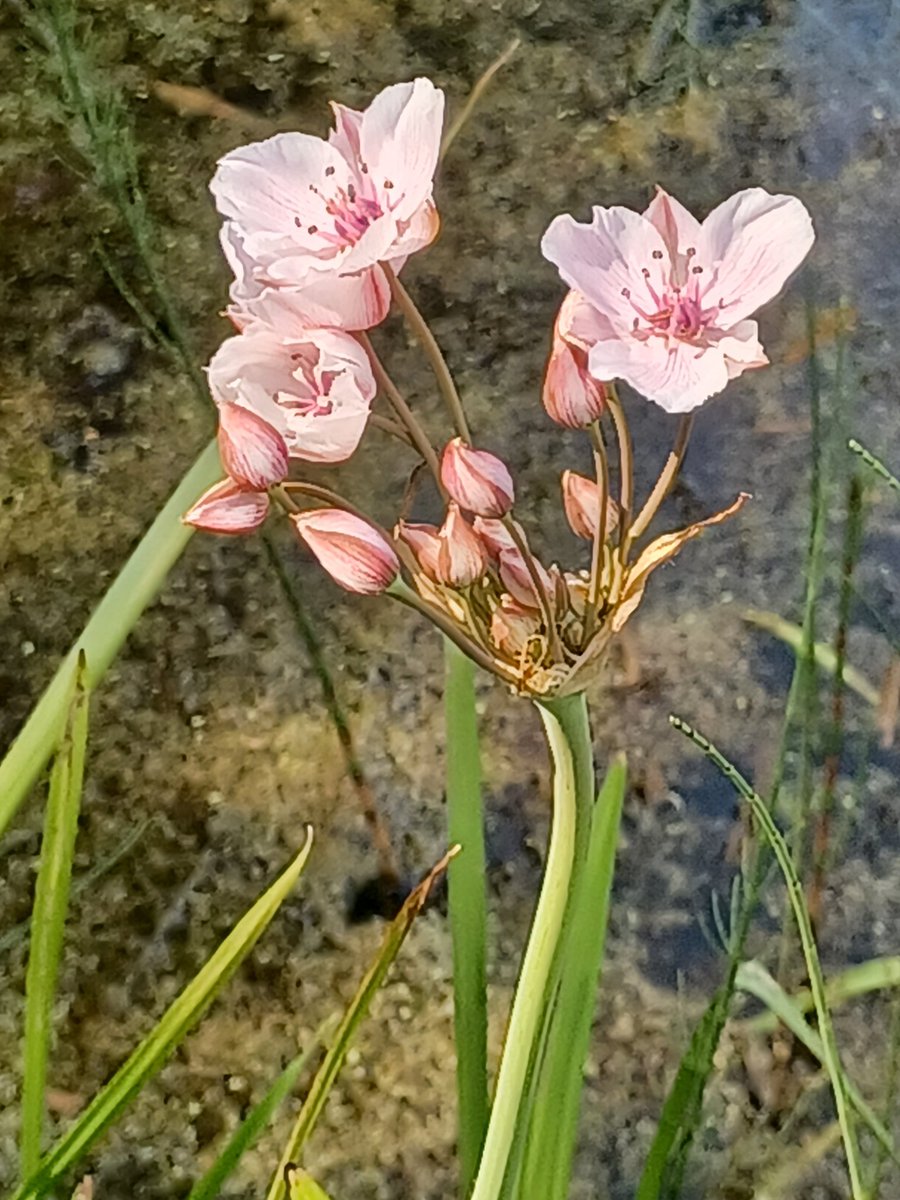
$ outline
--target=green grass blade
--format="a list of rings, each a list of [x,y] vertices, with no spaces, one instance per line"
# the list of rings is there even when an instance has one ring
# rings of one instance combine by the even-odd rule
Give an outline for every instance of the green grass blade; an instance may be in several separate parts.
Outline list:
[[[895,491],[900,492],[900,481],[890,471],[883,462],[864,447],[856,440],[852,438],[848,442],[849,450],[859,456],[866,465],[871,469],[890,487]]]
[[[583,1085],[584,1064],[588,1053],[599,979],[602,967],[619,830],[627,777],[624,755],[617,757],[607,774],[593,810],[586,864],[567,917],[569,931],[564,954],[559,987],[542,1064],[529,1136],[529,1156],[523,1172],[529,1191],[548,1200],[563,1200],[568,1193]]]
[[[742,619],[770,633],[790,647],[797,655],[803,652],[803,634],[802,627],[786,620],[774,612],[749,608],[741,613]],[[876,709],[880,705],[879,689],[867,679],[864,674],[851,665],[844,663],[843,668],[843,680],[847,686]],[[813,644],[813,650],[816,666],[831,676],[836,674],[838,666],[837,657],[833,646],[821,641]]]
[[[216,1200],[222,1186],[237,1166],[243,1156],[253,1145],[268,1125],[275,1113],[295,1086],[297,1079],[308,1064],[317,1043],[314,1041],[311,1047],[293,1059],[277,1078],[265,1094],[235,1131],[222,1152],[210,1168],[195,1184],[186,1200]]]
[[[285,1170],[285,1181],[289,1189],[288,1200],[330,1200],[327,1195],[311,1176],[301,1168],[290,1164]]]
[[[80,653],[87,659],[86,687],[95,689],[145,608],[152,602],[194,531],[181,523],[181,516],[222,473],[215,440],[206,447],[178,485],[101,600],[75,644],[66,656],[0,765],[0,836],[8,825],[48,761],[62,732]]]
[[[762,964],[755,960],[741,963],[737,973],[736,988],[754,996],[765,1004],[778,1021],[782,1022],[809,1051],[816,1058],[824,1065],[826,1052],[821,1037],[806,1021],[802,1011],[771,975]],[[859,1116],[869,1127],[874,1136],[893,1160],[900,1164],[891,1135],[848,1077],[844,1073],[843,1086],[849,1100]]]
[[[729,781],[750,807],[774,854],[784,877],[792,910],[797,924],[815,1006],[823,1047],[823,1061],[830,1078],[847,1161],[853,1200],[864,1200],[864,1191],[853,1119],[844,1085],[845,1078],[831,1020],[820,962],[802,886],[789,848],[762,799],[738,771],[711,742],[679,718],[672,715],[670,720],[675,728],[695,743]]]
[[[488,1119],[486,951],[486,866],[477,716],[475,706],[475,665],[452,643],[445,638],[445,683],[446,779],[449,842],[462,848],[448,868],[449,916],[452,938],[455,1035],[457,1070],[459,1191],[463,1199],[468,1195],[477,1170]]]
[[[38,1168],[46,1108],[45,1099],[47,1069],[52,1031],[52,1012],[63,942],[82,790],[89,717],[89,695],[85,686],[86,668],[83,656],[78,665],[74,695],[71,702],[65,731],[52,769],[32,916],[32,929],[26,978],[24,1064],[20,1140],[20,1174],[24,1180]]]
[[[847,1000],[878,990],[900,987],[900,956],[885,956],[852,966],[826,982],[826,994],[831,1009]],[[773,1032],[778,1028],[779,1018],[774,1012],[764,1012],[735,1024],[742,1032],[761,1033]],[[812,994],[807,988],[790,995],[791,1005],[801,1013],[807,1013],[815,1007]]]
[[[305,866],[312,844],[312,832],[308,830],[307,842],[274,883],[242,918],[200,971],[173,1002],[155,1027],[42,1161],[38,1170],[14,1194],[12,1200],[38,1200],[52,1191],[62,1176],[72,1169],[156,1072],[197,1021],[260,937],[295,884]]]
[[[456,851],[450,851],[411,892],[397,916],[388,928],[376,957],[360,984],[354,997],[341,1019],[328,1050],[316,1074],[283,1152],[277,1171],[267,1194],[267,1200],[285,1200],[286,1174],[291,1166],[301,1159],[302,1151],[322,1112],[329,1093],[342,1066],[356,1031],[366,1016],[372,1000],[400,949],[414,921],[424,906],[436,880],[446,870],[449,860]]]

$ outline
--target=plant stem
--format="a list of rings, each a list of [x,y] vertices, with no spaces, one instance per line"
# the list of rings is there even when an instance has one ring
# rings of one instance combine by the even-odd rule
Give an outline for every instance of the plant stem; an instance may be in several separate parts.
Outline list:
[[[452,938],[455,1032],[457,1067],[459,1194],[466,1200],[476,1173],[488,1120],[486,954],[486,865],[483,810],[473,663],[449,640],[444,641],[445,666],[446,784],[449,844],[459,844],[462,852],[451,861],[448,872],[450,925]]]
[[[423,599],[399,577],[387,590],[386,594],[395,598],[439,628],[461,651],[489,673],[497,675],[506,682],[515,685],[517,681],[516,676],[504,666],[502,662],[494,659],[465,633],[463,629],[444,613]]]
[[[619,491],[620,519],[620,538],[619,557],[624,564],[631,539],[629,530],[632,517],[634,477],[633,464],[633,450],[630,432],[621,402],[615,384],[611,382],[606,384],[607,402],[615,427],[619,450],[620,466]]]
[[[607,514],[610,502],[608,459],[601,426],[598,419],[590,425],[590,436],[594,453],[595,472],[598,490],[598,519],[592,547],[592,559],[582,646],[586,647],[592,635],[601,599],[601,587],[607,527]]]
[[[82,651],[87,659],[86,686],[94,690],[144,610],[153,600],[190,539],[194,529],[181,523],[181,516],[222,473],[215,440],[205,448],[153,522],[98,605],[78,639],[64,659],[0,765],[0,836],[46,765],[59,737],[65,717],[79,655]]]
[[[519,1109],[524,1098],[532,1053],[541,1028],[547,994],[570,893],[570,883],[576,852],[579,765],[584,757],[583,733],[587,726],[585,697],[582,692],[572,696],[536,702],[544,727],[554,766],[552,824],[543,881],[515,993],[485,1144],[471,1200],[495,1200],[501,1191],[516,1130]]]
[[[434,373],[440,390],[448,407],[456,430],[466,443],[471,444],[471,436],[460,397],[446,361],[430,328],[409,294],[388,263],[383,263],[382,267],[388,280],[393,298],[422,346]]]
[[[632,541],[638,538],[646,530],[674,483],[686,453],[694,421],[694,412],[683,414],[680,420],[674,444],[661,473],[644,505],[632,523],[630,531],[630,537]]]
[[[441,480],[440,467],[433,447],[424,429],[418,421],[409,405],[387,372],[366,333],[360,333],[356,335],[367,353],[378,385],[390,403],[402,424],[408,432],[414,445],[431,471],[442,497],[446,500],[447,496]]]
[[[510,59],[521,44],[520,38],[515,38],[503,52],[491,63],[474,84],[462,108],[449,126],[442,140],[439,159],[443,159],[454,141],[470,118],[475,108],[494,76]]]

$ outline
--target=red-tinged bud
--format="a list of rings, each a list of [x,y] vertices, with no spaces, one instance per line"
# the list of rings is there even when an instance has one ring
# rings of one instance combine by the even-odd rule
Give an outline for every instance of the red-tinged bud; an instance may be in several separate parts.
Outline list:
[[[457,504],[450,503],[448,510],[448,515],[439,533],[439,549],[437,567],[437,577],[440,582],[455,587],[468,587],[484,576],[488,563],[487,553],[479,536],[462,515]]]
[[[399,576],[400,566],[396,553],[383,535],[367,522],[341,509],[319,509],[291,516],[292,520],[299,535],[323,567],[339,585],[351,592],[372,595],[385,591]]]
[[[442,482],[453,500],[463,509],[481,517],[496,518],[507,515],[514,501],[514,487],[512,478],[505,464],[491,453],[474,449],[463,442],[461,438],[454,438],[445,448],[441,464]]]
[[[474,529],[481,539],[491,559],[497,561],[504,550],[517,550],[516,542],[502,521],[495,519],[476,517],[474,521]],[[517,522],[516,527],[524,539],[524,532]]]
[[[220,457],[227,474],[238,484],[246,489],[262,491],[282,481],[288,473],[288,449],[284,438],[277,430],[260,416],[239,404],[229,402],[220,405],[218,439]]]
[[[521,605],[535,609],[541,607],[531,572],[522,554],[517,548],[502,550],[499,556],[499,573],[503,585],[514,599]],[[535,570],[547,597],[552,599],[555,593],[555,582],[548,571],[537,560],[533,559]]]
[[[209,488],[182,518],[182,522],[207,532],[236,535],[252,532],[264,523],[269,507],[269,500],[265,492],[249,491],[240,487],[232,479],[226,479]]]
[[[438,560],[441,542],[439,536],[440,531],[436,525],[410,523],[399,521],[394,534],[411,549],[422,572],[430,579],[434,581],[438,580]]]
[[[600,496],[598,484],[594,480],[574,472],[568,470],[563,473],[561,481],[564,506],[567,519],[575,536],[592,541],[596,534],[600,511]],[[611,500],[606,501],[605,532],[608,536],[616,527],[619,517],[618,506]]]
[[[571,290],[564,299],[555,321],[551,350],[545,374],[542,396],[544,406],[551,419],[566,428],[583,428],[599,418],[607,407],[604,385],[592,377],[588,369],[588,352],[603,331],[598,315],[579,292]]]

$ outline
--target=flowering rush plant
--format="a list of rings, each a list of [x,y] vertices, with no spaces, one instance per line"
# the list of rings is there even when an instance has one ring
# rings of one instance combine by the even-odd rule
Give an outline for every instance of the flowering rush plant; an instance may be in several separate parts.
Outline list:
[[[530,530],[516,515],[517,489],[510,466],[480,441],[435,338],[400,278],[410,258],[433,243],[440,226],[433,185],[441,154],[444,97],[429,80],[421,78],[387,87],[362,113],[335,103],[333,129],[326,141],[297,131],[228,152],[218,165],[211,189],[224,220],[220,241],[234,275],[227,314],[236,329],[208,364],[209,385],[218,410],[220,455],[225,477],[196,501],[184,521],[214,534],[250,534],[277,508],[335,583],[354,593],[390,596],[431,621],[463,656],[539,706],[555,768],[553,818],[544,879],[489,1107],[483,1047],[459,1034],[483,1000],[483,985],[457,991],[462,1191],[482,1200],[502,1195],[556,1195],[568,1175],[593,996],[569,968],[585,912],[605,911],[612,871],[612,850],[598,878],[586,866],[599,824],[608,829],[622,797],[597,803],[584,689],[601,671],[609,645],[638,608],[652,573],[698,534],[738,512],[747,495],[695,525],[649,534],[682,463],[695,411],[743,373],[768,363],[752,314],[781,290],[814,243],[811,218],[799,199],[751,187],[724,201],[701,222],[660,187],[644,211],[597,206],[586,223],[564,214],[551,220],[540,247],[567,287],[555,319],[540,395],[550,419],[589,438],[595,468],[590,478],[561,463],[560,497],[568,523],[585,548],[581,562],[563,564],[535,551]],[[436,440],[394,382],[368,335],[394,309],[419,341],[446,404],[447,426]],[[389,530],[351,498],[354,453],[370,431],[396,439],[409,455],[410,480]],[[662,474],[649,484],[635,481],[636,454],[618,382],[680,418]],[[306,463],[347,463],[348,492],[327,489],[303,476]],[[424,488],[438,495],[444,514],[439,525],[412,516]],[[452,868],[464,873],[467,853],[477,857],[477,829]],[[461,895],[451,873],[451,908],[474,900]],[[449,772],[455,754],[472,752],[448,742]]]

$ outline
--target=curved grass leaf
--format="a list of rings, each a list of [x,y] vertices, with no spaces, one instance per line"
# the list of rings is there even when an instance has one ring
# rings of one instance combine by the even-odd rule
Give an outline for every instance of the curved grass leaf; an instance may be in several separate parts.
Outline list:
[[[329,1200],[328,1196],[312,1177],[302,1169],[290,1164],[285,1170],[285,1181],[288,1188],[288,1200]]]
[[[154,1075],[200,1017],[258,940],[293,887],[304,868],[312,846],[312,831],[308,828],[306,843],[276,881],[241,919],[204,966],[172,1003],[156,1026],[41,1162],[39,1168],[14,1194],[12,1200],[38,1200],[51,1192],[65,1173],[72,1169]]]
[[[341,1068],[354,1036],[414,921],[424,906],[435,883],[459,849],[455,847],[440,860],[408,896],[397,916],[389,926],[376,957],[360,984],[354,997],[341,1019],[328,1050],[314,1078],[285,1148],[267,1196],[267,1200],[285,1200],[286,1173],[300,1160],[302,1151],[320,1116],[329,1093]]]
[[[761,963],[751,960],[740,965],[737,972],[736,985],[738,989],[753,995],[767,1006],[776,1020],[782,1022],[818,1061],[825,1064],[825,1050],[821,1037],[806,1021],[800,1008],[782,988]],[[850,1079],[844,1075],[844,1088],[851,1104],[890,1157],[896,1162],[900,1163],[889,1132],[855,1087]]]
[[[740,773],[709,740],[678,717],[670,716],[671,724],[697,745],[750,806],[754,818],[768,841],[784,877],[791,907],[797,924],[814,1001],[822,1041],[823,1061],[830,1078],[847,1161],[853,1200],[864,1200],[865,1195],[853,1120],[845,1084],[846,1076],[842,1066],[831,1020],[820,962],[802,885],[795,868],[790,850],[764,802]]]
[[[55,758],[50,781],[32,918],[32,929],[26,977],[26,990],[23,1087],[21,1107],[20,1172],[23,1179],[34,1173],[39,1164],[46,1107],[45,1096],[48,1058],[52,1033],[52,1011],[63,944],[82,791],[89,716],[89,695],[85,685],[87,671],[83,655],[79,658],[74,691],[62,740]]]

